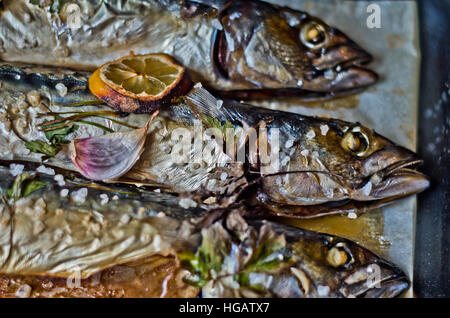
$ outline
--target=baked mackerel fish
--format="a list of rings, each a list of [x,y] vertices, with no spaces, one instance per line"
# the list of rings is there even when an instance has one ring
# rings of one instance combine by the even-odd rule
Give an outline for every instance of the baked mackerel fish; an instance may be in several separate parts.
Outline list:
[[[177,0],[111,0],[53,1],[3,0],[0,12],[0,60],[60,66],[92,71],[102,64],[127,55],[133,50],[135,54],[164,53],[171,55],[188,68],[195,80],[223,95],[241,99],[291,95],[306,99],[323,99],[355,92],[375,82],[378,76],[372,71],[362,66],[372,60],[371,55],[337,29],[328,25],[320,19],[290,8],[253,0],[197,0],[193,1]]]
[[[182,209],[176,196],[131,187],[121,187],[114,185],[94,185],[88,180],[74,176],[64,170],[36,172],[25,167],[20,169],[1,166],[0,171],[0,297],[196,297],[199,293],[204,297],[396,297],[410,285],[404,273],[392,264],[353,242],[337,237],[300,229],[262,220],[245,220],[242,216],[245,212],[243,206],[232,209],[208,210],[203,206]]]
[[[301,218],[309,218],[338,213],[361,212],[388,204],[394,200],[423,191],[429,186],[428,178],[415,169],[423,162],[414,152],[397,145],[362,125],[335,119],[327,119],[271,110],[214,98],[206,89],[196,85],[178,104],[162,109],[149,128],[143,151],[131,170],[114,182],[119,182],[145,186],[155,186],[165,191],[186,194],[195,193],[193,200],[199,203],[208,198],[210,203],[224,207],[242,201],[250,207],[263,207],[263,212]],[[71,159],[73,148],[65,143],[69,140],[104,135],[106,130],[122,131],[131,129],[122,124],[145,127],[149,115],[130,114],[119,119],[122,125],[118,125],[117,117],[107,117],[104,113],[120,115],[101,105],[84,105],[94,98],[87,89],[86,74],[35,66],[2,64],[0,68],[2,87],[0,91],[0,159],[7,162],[22,161],[40,163],[69,170],[78,171]],[[53,145],[55,132],[43,130],[44,120],[71,118],[90,115],[76,123],[78,130],[71,121],[57,131],[65,141],[58,144],[58,149]]]

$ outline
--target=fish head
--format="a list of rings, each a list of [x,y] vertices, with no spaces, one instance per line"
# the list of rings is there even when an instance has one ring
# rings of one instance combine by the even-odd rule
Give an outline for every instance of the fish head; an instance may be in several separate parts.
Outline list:
[[[280,143],[280,151],[293,153],[287,160],[280,157],[279,170],[271,176],[263,176],[263,188],[258,194],[260,201],[270,204],[278,214],[301,217],[311,217],[335,213],[362,211],[368,208],[380,207],[396,199],[423,191],[429,186],[429,179],[416,169],[423,162],[417,154],[396,144],[384,137],[358,123],[351,123],[333,119],[307,118],[308,124],[296,121],[290,123],[287,118],[279,118],[285,123],[280,131]],[[289,152],[293,148],[286,149],[287,139],[296,138],[295,152]],[[299,126],[295,137],[293,131]]]
[[[324,98],[357,90],[374,83],[378,76],[372,71],[360,66],[371,61],[372,56],[340,31],[328,25],[323,21],[304,12],[262,2],[244,1],[234,1],[218,14],[223,29],[216,33],[213,51],[213,60],[217,70],[238,89],[247,90],[247,95],[239,96],[250,97],[265,96],[255,92],[263,90],[273,94],[281,91],[285,94],[300,95],[304,97]]]
[[[429,186],[429,181],[427,177],[415,169],[423,163],[416,153],[396,144],[372,130],[358,123],[350,123],[337,120],[320,120],[310,127],[302,144],[307,146],[312,154],[306,169],[329,171],[329,175],[320,176],[323,178],[331,178],[342,189],[336,189],[346,194],[347,198],[356,201],[390,200],[421,192]],[[325,187],[332,183],[320,182]]]
[[[329,165],[331,173],[341,176],[340,183],[346,187],[349,199],[359,201],[390,200],[420,192],[429,187],[429,179],[424,175],[415,169],[424,162],[417,154],[395,143],[358,123],[351,125],[334,120],[334,129],[330,124],[330,137],[332,141],[328,140],[328,134],[324,135],[318,132],[319,139],[323,143],[334,143],[331,147],[327,145],[333,156]]]
[[[322,240],[308,240],[308,244],[312,244],[312,246],[304,247],[302,252],[303,267],[307,275],[317,281],[316,292],[319,296],[333,296],[352,298],[354,297],[381,298],[389,298],[394,297],[400,294],[408,288],[409,282],[404,272],[391,263],[379,257],[374,253],[351,241],[341,238],[327,235],[323,235]],[[322,284],[322,288],[318,286]],[[329,291],[328,295],[325,292]]]
[[[294,263],[290,271],[297,278],[298,284],[280,284],[285,290],[290,286],[299,286],[304,297],[331,297],[340,298],[344,297],[351,298],[357,297],[376,298],[389,298],[397,296],[407,289],[409,285],[409,281],[404,272],[393,264],[360,245],[345,238],[275,223],[270,223],[277,233],[283,233],[288,243],[291,259]]]

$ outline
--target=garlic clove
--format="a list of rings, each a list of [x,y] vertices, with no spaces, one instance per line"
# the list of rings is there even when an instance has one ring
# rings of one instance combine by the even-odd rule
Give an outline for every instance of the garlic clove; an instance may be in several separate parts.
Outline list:
[[[100,136],[72,140],[71,145],[71,159],[79,172],[84,176],[93,180],[109,180],[116,179],[130,170],[139,158],[143,151],[149,125],[158,112],[155,112],[144,127],[125,132],[117,132]]]

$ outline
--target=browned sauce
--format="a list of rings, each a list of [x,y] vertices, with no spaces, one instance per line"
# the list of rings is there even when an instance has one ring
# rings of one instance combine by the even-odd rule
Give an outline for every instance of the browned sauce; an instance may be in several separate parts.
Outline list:
[[[301,102],[300,104],[307,107],[314,108],[319,108],[327,110],[335,110],[341,108],[345,108],[352,109],[358,107],[359,103],[359,97],[358,93],[353,95],[350,95],[342,97],[333,98],[332,100],[318,101],[311,101]]]
[[[359,94],[350,95],[341,97],[336,97],[330,100],[314,101],[301,101],[297,98],[293,97],[279,97],[275,100],[262,101],[260,100],[251,100],[246,102],[249,104],[268,108],[272,108],[283,111],[290,111],[293,106],[302,106],[310,108],[316,108],[326,110],[336,110],[341,108],[345,108],[352,109],[358,107],[360,99],[359,98]]]
[[[334,215],[311,219],[300,219],[276,218],[276,220],[282,223],[292,225],[301,228],[339,236],[352,240],[383,257],[387,257],[390,244],[383,236],[384,226],[384,217],[381,208],[361,215],[355,219],[351,219],[344,215]]]

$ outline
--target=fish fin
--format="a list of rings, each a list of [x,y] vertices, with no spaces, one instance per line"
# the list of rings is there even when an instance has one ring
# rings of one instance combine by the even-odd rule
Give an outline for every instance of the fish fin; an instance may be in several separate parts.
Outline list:
[[[194,87],[184,98],[186,102],[194,112],[196,116],[203,115],[224,122],[230,119],[230,117],[224,108],[221,108],[223,101],[217,99],[201,86],[195,85]]]

